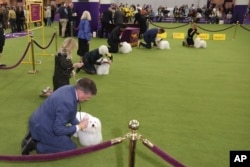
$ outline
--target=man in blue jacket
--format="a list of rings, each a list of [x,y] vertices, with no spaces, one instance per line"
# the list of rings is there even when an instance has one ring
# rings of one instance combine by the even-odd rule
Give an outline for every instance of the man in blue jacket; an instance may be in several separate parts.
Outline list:
[[[84,130],[87,126],[88,122],[88,118],[85,118],[80,122],[76,119],[77,107],[80,102],[87,101],[93,96],[97,94],[97,90],[96,85],[93,81],[87,78],[83,78],[78,80],[76,86],[68,85],[61,87],[51,94],[31,116],[29,122],[29,133],[25,138],[22,143],[22,155],[29,155],[30,152],[36,149],[37,153],[40,154],[54,153],[76,149],[76,145],[71,139],[72,135],[79,130]]]
[[[143,34],[144,41],[147,43],[144,43],[140,41],[138,41],[138,47],[142,46],[148,49],[151,49],[152,47],[152,42],[155,47],[156,45],[156,40],[155,42],[158,33],[159,34],[165,33],[165,30],[162,28],[153,28],[148,30]]]

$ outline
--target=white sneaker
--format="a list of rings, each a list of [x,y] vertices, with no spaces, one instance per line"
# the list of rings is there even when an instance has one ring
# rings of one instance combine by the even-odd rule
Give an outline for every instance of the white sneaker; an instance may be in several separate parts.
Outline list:
[[[42,90],[42,93],[46,93],[52,89],[48,86],[46,88]]]

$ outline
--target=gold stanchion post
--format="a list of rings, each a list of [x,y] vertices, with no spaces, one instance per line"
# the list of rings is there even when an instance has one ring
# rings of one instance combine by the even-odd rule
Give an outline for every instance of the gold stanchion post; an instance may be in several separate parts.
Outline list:
[[[129,127],[131,130],[130,136],[129,151],[129,167],[134,167],[135,165],[135,151],[137,139],[137,135],[136,130],[138,130],[139,126],[139,122],[136,120],[131,120],[129,123]]]
[[[31,54],[32,58],[32,70],[27,73],[32,74],[34,74],[38,72],[35,68],[35,58],[34,51],[33,38],[33,34],[29,37],[31,37],[31,41],[30,39],[31,45],[31,52],[32,56]]]
[[[54,28],[55,34],[55,50],[56,48],[55,54],[58,50],[58,46],[57,39],[57,28]]]

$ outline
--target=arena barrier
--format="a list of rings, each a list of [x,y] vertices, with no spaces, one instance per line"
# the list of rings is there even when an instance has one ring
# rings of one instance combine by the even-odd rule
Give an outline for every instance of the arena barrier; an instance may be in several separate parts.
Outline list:
[[[0,155],[0,161],[13,162],[35,162],[48,161],[52,161],[75,156],[80,155],[86,154],[105,149],[120,143],[125,140],[128,139],[130,140],[129,147],[129,167],[134,167],[135,165],[135,152],[136,144],[137,140],[141,140],[144,145],[148,148],[154,153],[160,157],[168,163],[175,167],[184,167],[186,166],[168,154],[152,143],[147,139],[142,137],[142,135],[138,134],[137,131],[139,127],[139,122],[136,120],[131,120],[129,123],[129,127],[132,131],[121,137],[120,137],[92,146],[90,146],[73,150],[62,152],[49,154],[45,154],[25,155]]]
[[[237,30],[238,26],[239,26],[245,30],[248,31],[250,31],[250,29],[249,29],[242,25],[241,26],[237,20],[237,23],[236,24],[232,24],[225,28],[216,30],[212,30],[206,29],[199,25],[202,25],[197,23],[196,23],[198,26],[198,28],[204,31],[213,33],[222,32],[223,32],[232,28],[235,28],[234,33],[232,39],[234,40],[236,38]],[[191,22],[183,24],[179,25],[181,26],[169,27],[163,27],[156,24],[152,22],[150,22],[150,24],[156,27],[157,27],[165,29],[177,29],[183,27],[188,26],[194,22],[192,20]]]
[[[35,65],[37,64],[41,64],[41,62],[37,63],[36,64],[35,57],[34,48],[34,44],[41,49],[45,50],[45,49],[49,48],[54,40],[55,40],[55,47],[56,53],[58,48],[57,43],[57,32],[55,31],[52,36],[48,44],[45,46],[40,45],[33,37],[33,33],[31,33],[30,37],[31,37],[29,42],[26,48],[24,53],[18,61],[17,63],[11,66],[0,66],[0,70],[6,70],[15,68],[22,63],[27,63],[32,64],[32,70],[27,73],[31,74],[34,74],[38,72],[36,69]],[[28,62],[23,62],[24,58],[26,57],[29,50],[30,48],[31,50],[31,59],[30,61],[30,57]]]

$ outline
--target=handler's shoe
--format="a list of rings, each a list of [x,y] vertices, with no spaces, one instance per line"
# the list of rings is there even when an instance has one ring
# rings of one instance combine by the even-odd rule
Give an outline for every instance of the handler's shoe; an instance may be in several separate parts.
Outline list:
[[[137,46],[139,49],[141,47],[141,43],[142,42],[138,41]]]
[[[86,73],[91,74],[96,74],[96,72],[92,70],[88,70],[88,69],[84,67],[82,68]]]
[[[26,136],[24,140],[23,140],[21,144],[22,152],[21,151],[22,155],[29,155],[30,152],[34,150],[36,150],[36,141],[32,139],[31,135],[30,134],[29,132],[28,136]]]
[[[50,91],[51,89],[48,85],[46,88],[42,90],[42,93],[46,93]]]
[[[185,46],[185,41],[183,41],[182,44],[182,46]]]

